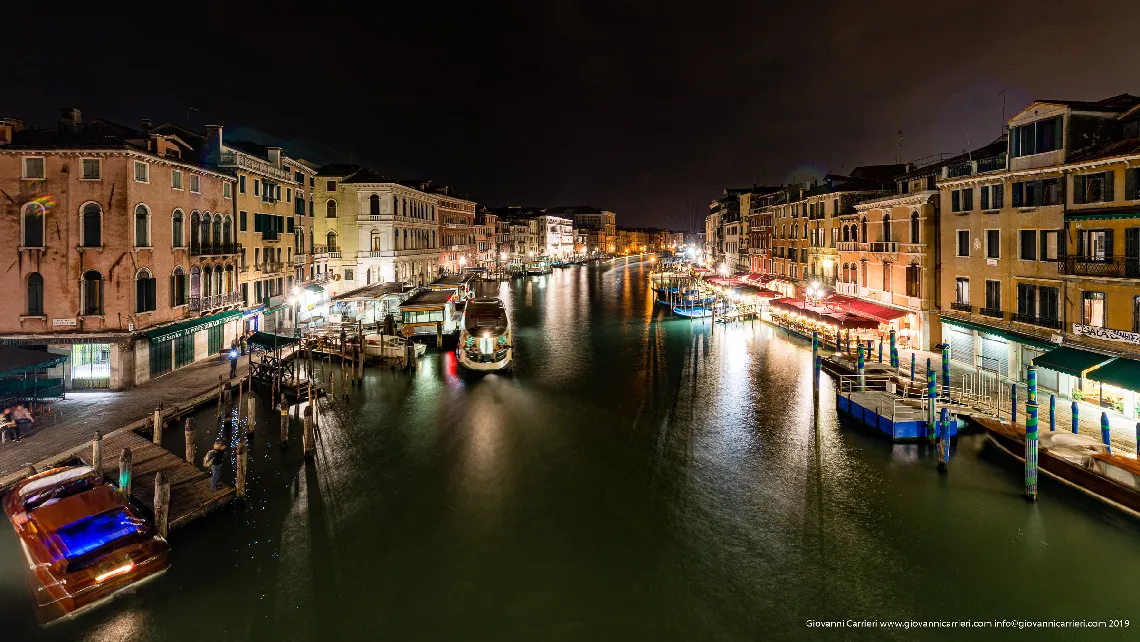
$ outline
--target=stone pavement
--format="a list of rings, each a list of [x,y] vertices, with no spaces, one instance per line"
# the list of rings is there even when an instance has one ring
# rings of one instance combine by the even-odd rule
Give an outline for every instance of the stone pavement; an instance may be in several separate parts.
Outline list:
[[[165,408],[171,408],[211,391],[217,391],[220,382],[228,380],[230,366],[228,360],[219,356],[175,371],[136,388],[119,392],[68,392],[66,399],[52,404],[53,415],[40,419],[33,431],[19,441],[0,444],[0,487],[6,477],[25,470],[29,464],[38,464],[53,457],[89,443],[96,429],[102,430],[105,435],[152,417],[159,403]],[[238,376],[244,378],[248,370],[248,356],[239,359]]]

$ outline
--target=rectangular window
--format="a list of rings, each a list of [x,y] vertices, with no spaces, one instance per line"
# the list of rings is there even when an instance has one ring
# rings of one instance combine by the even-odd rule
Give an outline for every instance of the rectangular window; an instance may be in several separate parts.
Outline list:
[[[961,190],[955,190],[951,192],[951,212],[958,212],[962,211],[961,204]]]
[[[985,231],[986,239],[986,257],[989,259],[996,259],[1000,258],[1000,229],[990,229]]]
[[[292,194],[292,189],[290,188],[286,188],[286,197],[285,199],[287,203],[291,202]]]
[[[336,191],[337,187],[337,181],[326,181],[326,191],[332,192]]]
[[[989,204],[990,186],[983,186],[979,188],[980,194],[980,207],[983,211],[989,209]]]
[[[1134,296],[1133,305],[1133,332],[1140,333],[1140,296]]]
[[[1056,322],[1059,317],[1059,288],[1048,286],[1042,286],[1038,288],[1038,317],[1041,321]]]
[[[171,184],[173,189],[182,190],[182,172],[179,170],[172,170],[172,175],[171,173],[172,180]]]
[[[1106,324],[1105,292],[1084,291],[1082,296],[1083,302],[1083,321],[1085,325],[1104,328]]]
[[[1022,260],[1033,261],[1037,260],[1037,241],[1038,235],[1036,230],[1019,230],[1019,258]]]
[[[973,188],[962,189],[962,211],[973,211]]]
[[[246,193],[246,176],[241,175],[238,177],[239,193],[244,194]]]
[[[239,231],[243,232],[247,231],[247,211],[239,211]]]
[[[957,257],[969,257],[970,253],[970,234],[969,230],[957,230]]]
[[[1089,203],[1110,202],[1114,200],[1114,171],[1106,171],[1101,173],[1078,175],[1073,176],[1074,188],[1073,203]]]
[[[970,301],[969,278],[967,277],[957,277],[955,285],[956,303],[965,305],[969,305]]]
[[[1125,199],[1130,200],[1136,200],[1140,199],[1140,168],[1129,168],[1125,170]]]
[[[281,186],[277,184],[275,191],[275,196],[276,200],[280,201],[281,199]]]
[[[84,180],[97,180],[101,179],[101,159],[81,159],[81,178]]]
[[[991,197],[991,209],[999,209],[1003,207],[1004,197],[1004,184],[990,185]]]
[[[1062,192],[1060,179],[1052,178],[1036,182],[1040,184],[1039,192],[1042,205],[1054,205],[1061,204],[1062,200]]]
[[[1040,230],[1040,260],[1045,261],[1057,261],[1059,257],[1059,248],[1060,230]]]
[[[1036,285],[1020,283],[1017,286],[1017,314],[1026,317],[1036,317]]]
[[[985,306],[988,311],[996,313],[1001,311],[1001,281],[995,280],[986,280],[986,297]]]
[[[254,179],[253,188],[253,196],[260,196],[260,183],[259,179]]]
[[[190,175],[190,191],[193,193],[200,193],[200,177],[197,175]]]
[[[134,181],[142,183],[149,183],[149,166],[146,162],[134,161]]]
[[[259,267],[260,263],[260,248],[255,247],[254,250],[255,250],[254,257],[254,265]]]
[[[223,197],[226,199],[232,199],[232,185],[229,181],[223,182]]]
[[[344,271],[344,276],[345,280],[349,281],[353,280],[354,276],[353,269],[347,267]]]
[[[1054,151],[1063,148],[1063,116],[1055,116],[1021,126],[1011,128],[1011,134],[1010,149],[1012,158]]]
[[[41,157],[28,157],[23,159],[23,178],[28,179],[42,179],[46,178],[45,165],[45,159]]]

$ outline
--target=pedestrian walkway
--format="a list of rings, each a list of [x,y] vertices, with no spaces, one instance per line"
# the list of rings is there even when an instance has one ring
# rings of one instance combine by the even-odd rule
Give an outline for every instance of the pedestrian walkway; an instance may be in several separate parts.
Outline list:
[[[145,423],[159,405],[169,409],[216,390],[222,382],[229,380],[230,366],[228,359],[220,356],[178,370],[133,389],[117,392],[69,392],[66,399],[52,404],[53,415],[41,421],[42,425],[20,441],[0,444],[0,487],[11,481],[9,477],[22,474],[29,465],[38,465],[46,460],[89,443],[97,429],[106,435],[131,425]],[[248,371],[248,359],[241,358],[238,367],[238,378],[244,378]]]

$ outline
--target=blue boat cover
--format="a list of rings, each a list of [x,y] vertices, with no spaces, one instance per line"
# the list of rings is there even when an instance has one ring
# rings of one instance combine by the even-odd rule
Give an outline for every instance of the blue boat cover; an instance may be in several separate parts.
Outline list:
[[[145,524],[140,520],[133,518],[123,507],[115,509],[81,519],[58,529],[57,534],[63,547],[64,558],[71,560],[86,554],[116,540],[145,531]]]

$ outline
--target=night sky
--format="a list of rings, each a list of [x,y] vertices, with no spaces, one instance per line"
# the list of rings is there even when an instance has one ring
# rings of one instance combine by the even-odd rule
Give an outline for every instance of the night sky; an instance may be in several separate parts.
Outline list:
[[[292,9],[281,3],[245,10],[235,1],[215,10],[198,3],[176,3],[180,13],[165,15],[152,4],[125,15],[71,16],[52,3],[41,16],[6,12],[4,89],[0,93],[0,115],[23,117],[30,125],[55,125],[60,106],[78,106],[86,118],[103,117],[137,126],[140,120],[225,124],[228,136],[282,141],[291,154],[323,162],[358,162],[398,178],[432,178],[489,205],[595,205],[614,210],[623,224],[695,228],[722,187],[803,180],[826,171],[844,173],[856,165],[902,161],[984,145],[1001,133],[1003,98],[1007,117],[1035,98],[1098,99],[1123,92],[1140,93],[1140,3],[1127,1],[985,0],[850,2],[550,2],[408,2],[353,12],[326,1]]]

